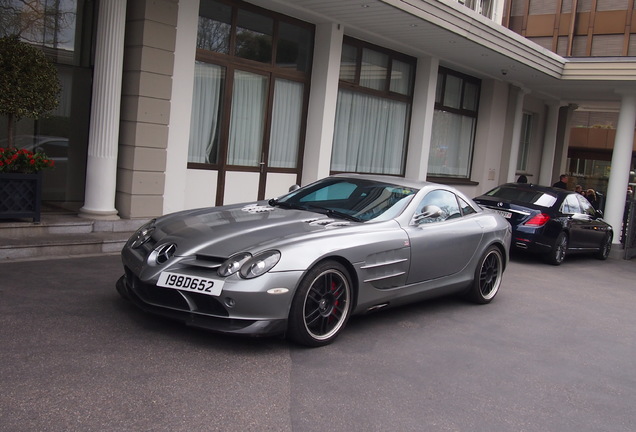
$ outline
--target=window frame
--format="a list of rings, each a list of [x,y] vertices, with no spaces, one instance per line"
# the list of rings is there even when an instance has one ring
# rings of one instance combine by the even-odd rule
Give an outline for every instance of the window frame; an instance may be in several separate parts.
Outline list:
[[[269,160],[270,138],[275,83],[277,79],[282,79],[297,82],[303,84],[303,95],[301,121],[296,164],[295,168],[267,167],[268,172],[291,173],[303,172],[302,156],[304,152],[306,124],[315,38],[315,26],[310,23],[285,15],[240,1],[226,0],[214,0],[231,8],[231,17],[228,53],[210,51],[196,47],[195,61],[218,66],[225,69],[225,80],[222,103],[222,107],[231,107],[231,100],[234,77],[236,71],[251,73],[268,76],[268,81],[262,150],[265,160]],[[236,42],[239,10],[243,10],[273,19],[272,49],[270,61],[266,63],[241,57],[236,54]],[[277,51],[280,38],[279,28],[282,22],[307,29],[311,34],[311,40],[307,71],[277,66]],[[254,167],[230,165],[227,160],[227,154],[229,147],[230,119],[230,111],[220,120],[219,151],[216,163],[187,162],[187,169],[212,170],[221,170],[231,166],[233,170],[253,171]]]
[[[417,63],[417,59],[408,55],[379,46],[345,35],[343,39],[343,51],[345,45],[354,47],[356,54],[355,70],[353,80],[349,81],[339,78],[338,93],[340,98],[340,91],[347,91],[356,94],[366,95],[384,100],[403,103],[407,105],[404,134],[404,145],[402,158],[400,165],[399,173],[384,175],[404,176],[408,154],[409,135],[412,118],[413,95]],[[365,49],[388,56],[385,79],[383,89],[379,90],[361,85],[362,65],[363,54]],[[407,94],[391,90],[391,77],[395,60],[411,66]],[[330,174],[346,173],[352,170],[333,170],[333,155],[332,153],[332,161],[330,165]],[[378,174],[378,172],[366,171],[355,171],[356,173],[369,174]],[[342,69],[342,58],[340,65]]]
[[[453,175],[446,175],[442,173],[436,173],[428,174],[427,178],[433,181],[442,181],[450,184],[467,182],[471,183],[473,160],[475,148],[475,140],[478,122],[478,114],[481,95],[481,80],[475,77],[441,66],[438,69],[438,81],[436,90],[434,112],[446,112],[475,120],[472,132],[472,140],[468,155],[468,165],[466,168],[467,176]],[[461,79],[461,91],[459,107],[455,107],[444,104],[449,76]],[[464,107],[464,103],[466,99],[466,83],[476,85],[475,109],[469,109]],[[430,164],[430,158],[427,172],[431,173]]]

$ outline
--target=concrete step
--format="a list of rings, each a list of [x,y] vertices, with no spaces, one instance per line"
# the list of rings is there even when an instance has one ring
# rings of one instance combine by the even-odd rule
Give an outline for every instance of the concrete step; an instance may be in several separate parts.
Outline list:
[[[38,259],[58,257],[119,253],[127,240],[137,228],[147,220],[128,220],[124,219],[112,221],[96,220],[81,218],[76,215],[43,214],[41,222],[37,223],[18,221],[6,221],[0,222],[0,260],[17,260]]]

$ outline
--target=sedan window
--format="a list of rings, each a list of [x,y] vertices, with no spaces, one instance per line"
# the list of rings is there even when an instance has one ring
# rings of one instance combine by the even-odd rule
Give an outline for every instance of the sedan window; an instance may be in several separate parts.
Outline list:
[[[569,194],[565,199],[561,206],[561,213],[566,214],[581,214],[581,209],[576,194]]]
[[[596,211],[589,201],[584,197],[578,194],[576,194],[583,213],[593,217],[596,216]]]
[[[557,200],[556,196],[530,188],[524,188],[505,186],[500,186],[486,193],[485,195],[498,198],[502,200],[532,204],[548,208],[552,206]]]

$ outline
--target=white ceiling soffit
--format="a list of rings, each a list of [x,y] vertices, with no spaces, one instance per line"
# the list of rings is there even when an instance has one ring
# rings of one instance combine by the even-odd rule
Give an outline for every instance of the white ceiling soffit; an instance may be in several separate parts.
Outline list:
[[[566,59],[536,44],[506,28],[452,0],[251,0],[255,4],[314,23],[332,22],[344,25],[345,34],[417,57],[430,56],[438,58],[441,65],[482,78],[493,78],[527,89],[535,96],[564,103],[590,104],[596,102],[603,104],[620,101],[620,92],[632,90],[636,83],[636,57],[624,57],[605,59]]]

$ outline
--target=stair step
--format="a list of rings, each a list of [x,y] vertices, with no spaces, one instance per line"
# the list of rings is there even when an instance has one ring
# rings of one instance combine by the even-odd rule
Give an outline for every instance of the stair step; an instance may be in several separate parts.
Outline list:
[[[37,223],[21,221],[13,221],[0,223],[0,260],[16,260],[39,259],[45,258],[119,253],[128,239],[147,220],[123,219],[111,221],[86,219],[73,215],[43,214],[41,222]]]
[[[98,254],[110,254],[119,253],[132,233],[120,232],[116,233],[106,232],[95,232],[83,234],[61,234],[42,236],[31,236],[18,238],[14,237],[0,237],[0,260],[18,260],[38,258],[50,258],[64,256],[76,256]]]

